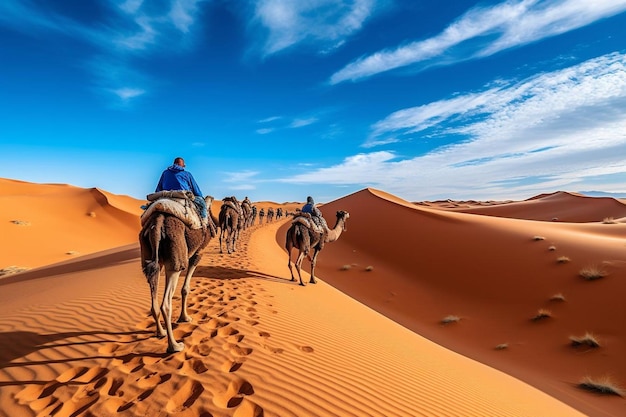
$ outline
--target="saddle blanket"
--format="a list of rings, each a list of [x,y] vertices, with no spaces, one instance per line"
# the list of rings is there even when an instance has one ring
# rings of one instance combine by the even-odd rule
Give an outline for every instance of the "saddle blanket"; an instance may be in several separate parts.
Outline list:
[[[188,226],[193,229],[200,229],[203,227],[201,219],[194,206],[193,202],[187,199],[160,198],[151,203],[141,216],[141,223],[142,227],[154,212],[161,212],[170,214],[175,216],[185,223]]]
[[[301,215],[299,215],[292,220],[292,224],[299,223],[317,233],[321,233],[324,231],[322,227],[314,222],[311,217],[309,213],[304,213]],[[308,215],[308,217],[306,216],[304,215]]]

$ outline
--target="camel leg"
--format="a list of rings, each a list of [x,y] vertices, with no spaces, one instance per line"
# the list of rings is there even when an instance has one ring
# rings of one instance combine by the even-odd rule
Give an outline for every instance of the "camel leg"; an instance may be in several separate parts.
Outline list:
[[[291,249],[289,249],[288,252],[288,265],[290,272],[291,276],[291,280],[289,281],[295,281],[295,277],[294,277],[292,264],[291,259]]]
[[[315,277],[314,279],[315,268],[317,257],[319,253],[319,250],[315,250],[311,261],[311,270],[310,279],[309,283],[314,284],[316,284]]]
[[[166,332],[161,324],[160,320],[160,316],[161,312],[158,300],[158,286],[159,282],[160,268],[156,274],[149,279],[149,283],[151,295],[151,312],[156,324],[156,337],[161,338],[165,337]]]
[[[222,227],[220,231],[219,241],[220,245],[220,253],[223,253],[222,247],[222,243],[224,232],[224,228]]]
[[[304,286],[304,284],[302,280],[301,271],[301,267],[305,254],[304,252],[299,252],[295,265],[296,265],[296,270],[298,274],[299,278],[299,285]]]
[[[178,320],[179,323],[184,322],[191,322],[192,320],[187,311],[187,300],[190,290],[190,282],[193,275],[199,262],[201,257],[196,253],[190,260],[189,264],[183,285],[181,289],[181,298],[182,306],[180,316]]]
[[[163,296],[163,301],[161,307],[161,311],[163,315],[166,327],[168,342],[168,346],[167,353],[179,352],[184,349],[184,343],[176,341],[173,335],[172,322],[172,300],[177,284],[180,275],[180,271],[166,271],[166,285]]]

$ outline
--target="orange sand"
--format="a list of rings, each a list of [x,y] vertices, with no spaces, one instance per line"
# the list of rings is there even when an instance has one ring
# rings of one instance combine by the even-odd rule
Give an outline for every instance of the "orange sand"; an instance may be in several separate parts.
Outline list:
[[[624,303],[619,298],[626,288],[626,224],[601,224],[603,217],[620,215],[606,212],[604,201],[563,193],[541,197],[548,217],[564,206],[574,219],[578,203],[587,219],[575,223],[523,220],[523,209],[506,218],[505,204],[483,205],[485,216],[458,212],[434,203],[415,205],[378,190],[366,189],[320,207],[332,227],[335,210],[349,210],[348,228],[338,241],[328,244],[318,258],[318,284],[301,287],[289,281],[286,254],[281,246],[289,219],[254,226],[243,233],[236,254],[220,254],[217,238],[211,242],[192,281],[189,310],[194,322],[177,325],[174,334],[185,343],[185,351],[168,356],[164,339],[154,339],[148,288],[140,269],[137,239],[141,201],[95,189],[0,180],[0,234],[3,240],[0,267],[21,266],[36,269],[0,277],[0,416],[115,416],[417,416],[618,416],[626,411],[624,398],[593,394],[574,387],[582,377],[611,375],[617,384],[626,382]],[[602,344],[597,350],[571,347],[568,337],[593,332]],[[603,266],[610,275],[590,283],[577,276],[580,269],[591,262]],[[529,319],[541,308],[551,308],[552,317],[536,323]],[[443,326],[439,320],[454,313],[462,320]],[[565,302],[549,301],[554,293],[563,293]],[[570,263],[556,263],[558,256],[569,256]],[[281,205],[292,211],[299,202]],[[181,306],[177,292],[174,316]],[[281,206],[264,201],[258,207]],[[500,343],[508,343],[507,349],[495,350]],[[536,205],[535,199],[520,204]]]

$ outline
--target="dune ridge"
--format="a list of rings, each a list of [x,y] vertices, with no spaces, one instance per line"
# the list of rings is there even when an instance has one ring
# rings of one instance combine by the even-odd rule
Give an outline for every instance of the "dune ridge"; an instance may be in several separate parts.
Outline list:
[[[513,201],[502,204],[488,205],[482,205],[477,202],[462,202],[450,205],[434,205],[439,208],[446,208],[451,211],[530,220],[553,221],[578,223],[589,222],[600,222],[607,218],[622,219],[626,217],[626,204],[620,199],[609,197],[591,197],[569,192],[560,191],[556,192],[538,195],[522,201]]]

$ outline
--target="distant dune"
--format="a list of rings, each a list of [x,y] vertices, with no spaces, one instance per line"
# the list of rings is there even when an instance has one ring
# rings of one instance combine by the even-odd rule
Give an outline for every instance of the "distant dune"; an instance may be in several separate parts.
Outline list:
[[[626,290],[626,230],[624,205],[620,200],[583,196],[565,192],[541,195],[525,201],[481,202],[450,201],[411,203],[381,190],[366,189],[320,206],[331,228],[338,210],[350,212],[346,230],[320,253],[317,266],[318,284],[301,287],[290,281],[283,239],[291,217],[245,229],[235,254],[220,254],[218,239],[212,240],[192,280],[189,310],[194,322],[175,325],[175,336],[186,345],[183,353],[165,354],[165,341],[154,337],[147,284],[141,272],[137,239],[142,201],[104,191],[57,184],[37,184],[0,179],[0,234],[3,240],[0,269],[21,265],[32,269],[0,276],[0,416],[158,415],[203,416],[513,416],[622,416],[626,401],[621,395],[599,394],[579,386],[584,379],[621,393],[626,385],[626,312],[622,298]],[[280,207],[292,211],[303,203],[257,202],[259,208]],[[179,291],[174,298],[175,317],[180,305]],[[213,214],[219,213],[219,199],[212,205]]]

